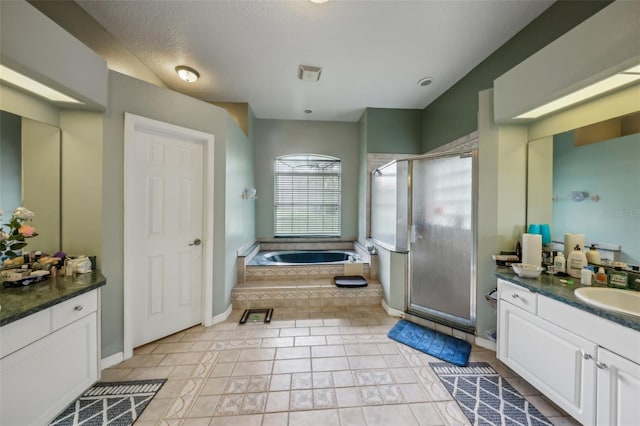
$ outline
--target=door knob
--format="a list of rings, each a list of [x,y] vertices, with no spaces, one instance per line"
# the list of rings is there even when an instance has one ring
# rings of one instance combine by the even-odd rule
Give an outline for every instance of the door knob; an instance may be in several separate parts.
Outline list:
[[[199,246],[201,244],[201,240],[200,239],[196,239],[192,242],[194,243],[190,243],[189,246]]]

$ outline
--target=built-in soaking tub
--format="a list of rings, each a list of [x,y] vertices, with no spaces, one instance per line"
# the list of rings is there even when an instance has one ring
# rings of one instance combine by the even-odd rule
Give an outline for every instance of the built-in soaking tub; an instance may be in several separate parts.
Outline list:
[[[359,259],[355,251],[345,250],[296,250],[294,251],[266,251],[257,253],[249,264],[250,265],[274,266],[291,265],[320,265],[341,264]]]

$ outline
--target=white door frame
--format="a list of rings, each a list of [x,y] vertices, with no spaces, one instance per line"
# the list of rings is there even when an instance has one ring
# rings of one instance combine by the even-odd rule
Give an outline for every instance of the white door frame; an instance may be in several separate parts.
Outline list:
[[[213,324],[213,257],[214,235],[214,135],[205,133],[125,112],[124,137],[124,293],[124,359],[130,358],[133,354],[133,308],[132,298],[134,281],[133,270],[136,266],[132,263],[130,254],[135,250],[135,246],[129,237],[132,233],[133,224],[128,215],[128,207],[134,205],[132,197],[131,185],[127,185],[128,179],[133,176],[135,144],[133,140],[136,130],[142,129],[152,132],[175,135],[193,142],[202,143],[204,151],[203,181],[203,196],[202,279],[202,292],[201,296],[202,310],[202,322],[205,327]]]

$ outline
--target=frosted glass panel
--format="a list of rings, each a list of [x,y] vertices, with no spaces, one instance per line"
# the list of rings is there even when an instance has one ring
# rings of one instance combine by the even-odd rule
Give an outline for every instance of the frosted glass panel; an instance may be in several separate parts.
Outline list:
[[[379,241],[390,245],[398,249],[407,249],[407,228],[408,214],[407,210],[408,190],[408,161],[400,161],[391,163],[380,168],[372,174],[371,191],[371,237]]]
[[[410,309],[453,322],[469,326],[474,324],[473,301],[475,293],[472,273],[474,248],[473,227],[473,157],[448,156],[428,159],[413,160],[412,191],[412,216],[413,232],[410,253],[411,262]]]

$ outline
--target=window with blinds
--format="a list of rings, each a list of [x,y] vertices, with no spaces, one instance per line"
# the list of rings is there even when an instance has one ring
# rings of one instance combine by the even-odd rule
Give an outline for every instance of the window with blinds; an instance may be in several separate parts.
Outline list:
[[[279,237],[317,237],[340,236],[341,228],[341,164],[340,159],[328,156],[312,155],[289,155],[277,158],[274,163],[274,236]]]

